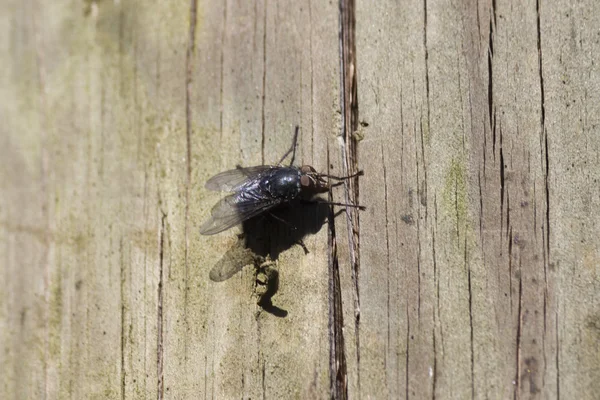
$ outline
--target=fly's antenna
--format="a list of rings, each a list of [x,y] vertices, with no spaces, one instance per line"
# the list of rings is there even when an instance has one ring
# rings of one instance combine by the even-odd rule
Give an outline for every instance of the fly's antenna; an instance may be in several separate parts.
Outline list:
[[[296,125],[295,130],[293,137],[292,145],[289,150],[285,153],[281,159],[279,160],[278,165],[281,165],[285,158],[291,153],[292,153],[291,160],[289,166],[292,166],[295,159],[295,156],[297,141],[299,131],[299,127],[300,126]]]

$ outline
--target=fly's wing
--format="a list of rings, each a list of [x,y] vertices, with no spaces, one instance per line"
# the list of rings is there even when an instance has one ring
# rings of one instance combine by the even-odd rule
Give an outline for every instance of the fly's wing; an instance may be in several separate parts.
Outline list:
[[[220,200],[211,210],[211,216],[200,228],[200,233],[204,235],[212,235],[221,232],[241,223],[246,220],[281,204],[282,200],[270,198],[261,200],[244,198],[240,193],[234,193]]]
[[[235,169],[222,172],[214,176],[207,181],[205,185],[206,189],[217,191],[236,192],[246,181],[258,178],[262,173],[274,167],[269,165],[257,166],[244,168],[240,167]]]

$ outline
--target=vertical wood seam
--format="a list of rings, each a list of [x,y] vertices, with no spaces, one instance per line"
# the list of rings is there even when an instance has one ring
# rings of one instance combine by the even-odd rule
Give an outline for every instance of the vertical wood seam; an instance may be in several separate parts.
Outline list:
[[[342,135],[343,142],[342,155],[344,174],[349,175],[357,172],[358,154],[354,134],[358,126],[358,109],[356,69],[355,24],[355,0],[340,0],[340,67],[342,122]],[[346,211],[349,248],[353,287],[354,309],[355,347],[356,352],[358,399],[361,393],[360,374],[360,293],[359,289],[360,267],[360,248],[359,243],[360,235],[359,214],[356,209],[347,207]],[[344,186],[345,202],[351,204],[358,204],[359,187],[357,178],[345,182]]]
[[[164,258],[165,236],[165,225],[166,215],[162,210],[159,244],[159,279],[157,291],[157,399],[162,400],[164,397],[164,346],[163,327],[164,329],[163,312],[164,286]]]
[[[346,361],[343,326],[344,328],[339,269],[339,265],[337,253],[337,245],[333,207],[334,206],[330,206],[328,216],[328,273],[329,277],[328,290],[328,305],[329,311],[328,320],[329,352],[330,398],[335,400],[348,398],[347,385],[347,376]],[[329,148],[327,148],[327,165],[330,166],[329,153]],[[332,194],[330,190],[328,196],[328,200],[332,202]]]
[[[187,362],[187,347],[188,341],[187,337],[188,329],[187,311],[188,303],[188,288],[189,270],[188,266],[189,246],[189,209],[190,197],[191,175],[191,138],[192,130],[191,87],[193,68],[192,57],[195,50],[195,36],[197,13],[197,0],[190,0],[190,19],[188,44],[185,63],[186,63],[185,101],[186,127],[186,184],[185,195],[186,199],[185,208],[185,217],[184,238],[185,242],[184,267],[185,271],[184,280],[184,307],[183,314],[185,334],[184,335],[184,358]]]

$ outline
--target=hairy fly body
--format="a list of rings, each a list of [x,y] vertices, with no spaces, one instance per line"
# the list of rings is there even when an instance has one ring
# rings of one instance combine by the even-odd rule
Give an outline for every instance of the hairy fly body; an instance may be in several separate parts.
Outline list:
[[[362,175],[362,171],[356,174],[346,177],[338,177],[318,173],[312,166],[306,165],[299,167],[293,166],[298,130],[297,126],[292,146],[282,158],[278,165],[264,165],[245,168],[241,167],[220,173],[212,177],[206,182],[205,187],[210,190],[232,192],[221,200],[211,209],[211,216],[200,228],[200,233],[204,235],[212,235],[228,229],[248,219],[268,211],[279,205],[297,201],[309,201],[317,194],[327,192],[332,187],[324,178],[339,180],[348,179],[355,176]],[[290,166],[282,166],[281,162],[292,152]],[[363,208],[359,206],[318,201],[322,203]]]

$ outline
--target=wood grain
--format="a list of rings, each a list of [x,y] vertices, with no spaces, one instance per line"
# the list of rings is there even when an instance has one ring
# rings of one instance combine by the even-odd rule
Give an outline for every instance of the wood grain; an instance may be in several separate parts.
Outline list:
[[[600,200],[599,47],[600,6],[595,2],[489,0],[475,1],[255,1],[10,1],[0,4],[0,121],[0,273],[0,398],[470,398],[593,399],[600,390],[600,279]],[[281,231],[255,238],[272,257],[267,275],[263,260],[240,248],[239,228],[214,236],[200,236],[197,230],[220,195],[204,190],[204,181],[217,172],[237,166],[275,163],[289,146],[295,124],[301,127],[297,161],[339,175],[362,169],[366,175],[332,192],[333,200],[365,204],[366,212],[344,211],[329,222],[309,215],[319,229],[303,238],[308,254]],[[271,308],[259,306],[263,280],[279,276]],[[215,283],[215,269],[235,260],[232,276]]]

